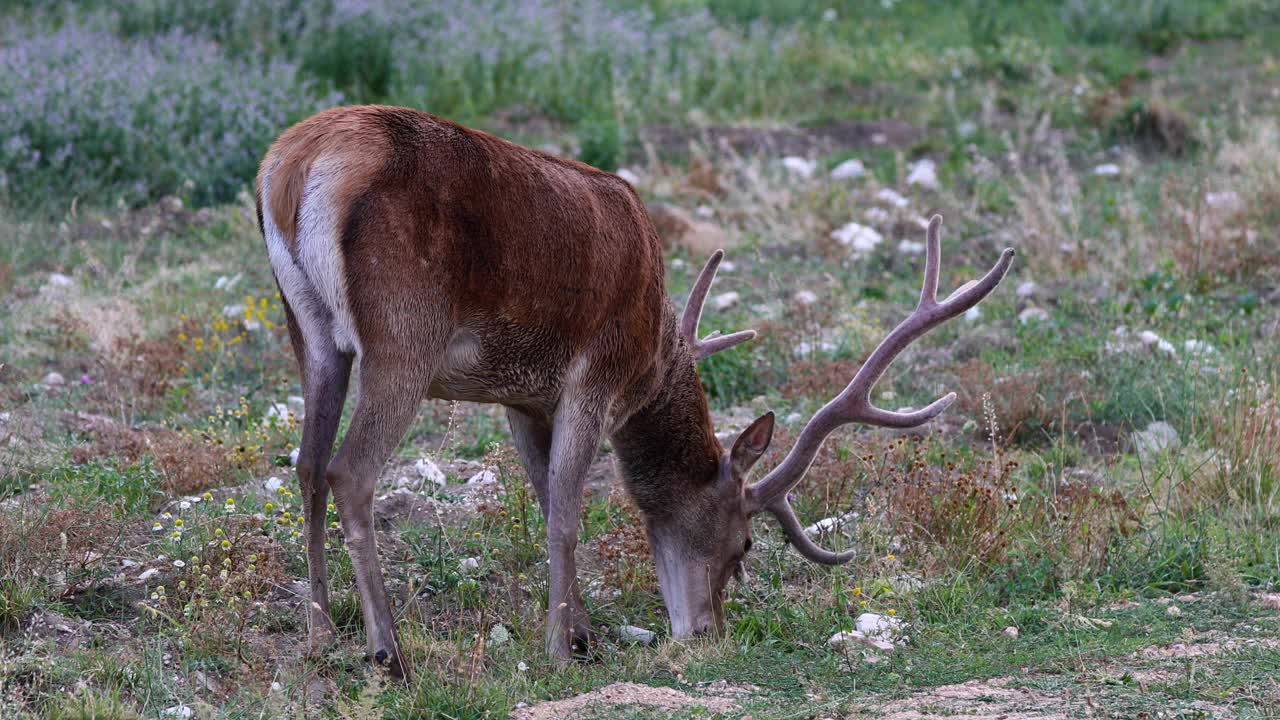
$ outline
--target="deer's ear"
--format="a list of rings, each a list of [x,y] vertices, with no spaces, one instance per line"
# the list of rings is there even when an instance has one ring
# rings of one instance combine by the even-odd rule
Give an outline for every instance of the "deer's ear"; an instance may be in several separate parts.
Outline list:
[[[739,480],[743,479],[768,448],[774,431],[775,419],[773,412],[767,412],[756,420],[738,436],[730,452],[730,462],[734,477]]]

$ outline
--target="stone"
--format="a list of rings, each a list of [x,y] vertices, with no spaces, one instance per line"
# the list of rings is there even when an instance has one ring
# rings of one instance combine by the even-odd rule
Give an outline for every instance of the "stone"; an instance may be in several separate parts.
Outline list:
[[[861,178],[866,175],[866,171],[862,161],[855,159],[849,159],[842,162],[832,169],[830,173],[831,180],[844,180]]]
[[[851,521],[856,520],[858,514],[850,512],[842,515],[830,517],[822,519],[804,528],[804,532],[812,538],[817,539],[824,535],[838,531]]]
[[[53,371],[46,374],[41,380],[41,384],[48,387],[53,387],[65,385],[65,379],[63,375],[55,371]]]
[[[652,643],[656,638],[656,634],[652,631],[641,627],[629,625],[622,625],[615,630],[620,641],[648,645]]]
[[[1033,306],[1025,309],[1018,314],[1018,319],[1021,324],[1025,324],[1035,322],[1046,322],[1050,319],[1048,312],[1041,308]]]
[[[1153,454],[1178,448],[1181,444],[1177,431],[1168,423],[1164,421],[1151,422],[1144,430],[1131,434],[1131,440],[1135,450],[1140,457],[1147,458]]]
[[[740,302],[740,296],[738,292],[730,291],[718,295],[714,297],[713,302],[715,309],[720,310],[724,310],[732,307]]]
[[[817,166],[816,161],[796,156],[787,156],[782,159],[782,166],[791,174],[801,178],[807,179],[813,176]]]
[[[1031,297],[1037,293],[1038,289],[1038,285],[1033,281],[1027,281],[1018,285],[1015,292],[1016,296],[1020,299],[1026,299]]]
[[[1105,163],[1095,167],[1093,171],[1096,176],[1116,176],[1121,173],[1121,169],[1117,164],[1111,163]]]
[[[1176,348],[1169,342],[1161,337],[1152,330],[1142,331],[1139,335],[1139,339],[1144,347],[1155,349],[1170,355],[1176,355]]]
[[[279,492],[284,486],[284,482],[280,477],[271,476],[264,482],[264,489],[268,492],[274,494]]]
[[[1002,634],[1011,639],[1017,639],[1019,636],[1019,629],[1013,626],[1009,626],[1004,628],[1001,632]]]
[[[793,296],[793,300],[798,304],[804,306],[811,305],[817,302],[818,296],[812,291],[803,289],[796,292]]]
[[[615,174],[633,186],[639,184],[640,178],[635,172],[627,168],[623,167],[618,169]]]
[[[464,571],[477,570],[480,565],[480,560],[476,557],[468,557],[460,561],[459,568]]]

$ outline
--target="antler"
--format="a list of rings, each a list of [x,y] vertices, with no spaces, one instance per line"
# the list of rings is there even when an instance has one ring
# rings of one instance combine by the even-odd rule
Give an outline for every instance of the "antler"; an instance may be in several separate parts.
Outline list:
[[[721,336],[717,330],[704,338],[698,339],[698,328],[704,302],[715,277],[719,265],[724,255],[724,250],[716,250],[707,261],[700,273],[692,289],[680,323],[680,332],[694,353],[695,360],[699,360],[752,339],[756,336],[755,330],[747,330]]]
[[[940,267],[940,214],[931,219],[927,232],[927,251],[923,286],[917,307],[875,349],[846,388],[813,416],[784,460],[771,472],[747,490],[753,512],[767,510],[775,515],[788,538],[801,554],[813,561],[825,564],[839,564],[850,560],[853,552],[834,553],[817,546],[805,533],[787,497],[788,492],[802,479],[825,439],[838,427],[854,422],[896,428],[909,428],[924,424],[945,410],[955,399],[955,393],[949,393],[921,410],[902,412],[885,411],[871,404],[869,393],[897,356],[911,343],[932,329],[974,307],[997,287],[1009,270],[1014,254],[1013,249],[1005,249],[996,265],[980,280],[967,282],[940,303],[936,298]]]

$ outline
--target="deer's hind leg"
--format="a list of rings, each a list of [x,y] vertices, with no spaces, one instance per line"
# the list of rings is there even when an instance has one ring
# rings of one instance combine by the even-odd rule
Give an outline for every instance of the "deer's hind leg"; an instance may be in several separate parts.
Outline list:
[[[308,654],[321,654],[334,640],[337,633],[330,614],[329,582],[325,550],[326,512],[329,488],[325,478],[348,389],[352,358],[350,354],[340,352],[327,334],[314,331],[309,339],[303,333],[303,323],[315,324],[313,316],[298,317],[283,291],[281,295],[291,340],[301,375],[306,409],[296,469],[304,508],[306,549],[310,597],[308,612]],[[314,314],[314,307],[304,305],[299,311]]]
[[[419,338],[414,354],[407,356],[395,348],[367,348],[360,361],[358,401],[347,433],[327,473],[328,482],[334,494],[361,599],[361,606],[367,637],[367,653],[375,662],[386,665],[394,677],[407,677],[409,668],[400,650],[380,565],[373,519],[374,487],[382,466],[400,441],[414,417],[447,341],[442,333],[436,338]]]

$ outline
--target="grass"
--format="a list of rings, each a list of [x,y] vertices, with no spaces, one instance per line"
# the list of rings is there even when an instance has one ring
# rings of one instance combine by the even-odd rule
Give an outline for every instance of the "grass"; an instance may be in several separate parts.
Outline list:
[[[0,706],[19,718],[149,718],[186,705],[198,716],[489,717],[625,682],[687,694],[684,706],[599,707],[583,717],[707,717],[722,699],[756,718],[880,716],[909,707],[942,715],[1086,710],[1122,716],[1276,717],[1280,622],[1273,604],[1280,577],[1280,415],[1276,407],[1277,167],[1276,12],[1255,0],[938,3],[910,0],[856,6],[690,0],[399,7],[396,3],[189,2],[10,4],[1,106],[45,108],[0,115],[0,395]],[[301,510],[287,458],[300,436],[287,399],[302,394],[246,188],[264,145],[290,121],[340,100],[406,103],[635,175],[643,198],[686,209],[726,230],[729,262],[712,293],[739,293],[704,318],[706,331],[757,328],[759,339],[701,364],[718,430],[738,430],[766,408],[779,413],[774,464],[813,411],[846,384],[872,343],[903,316],[919,291],[918,216],[946,215],[944,291],[978,272],[1006,245],[1020,250],[1012,276],[978,316],[938,329],[900,360],[875,391],[882,406],[919,405],[955,388],[961,400],[922,438],[851,429],[833,436],[795,497],[807,522],[855,511],[858,519],[824,543],[861,550],[852,564],[827,570],[802,563],[768,521],[758,523],[745,579],[730,586],[727,639],[687,644],[671,640],[638,513],[599,461],[585,505],[579,564],[586,604],[598,631],[636,624],[659,634],[649,648],[604,637],[586,660],[559,670],[541,652],[547,585],[542,517],[516,459],[500,408],[429,403],[378,482],[379,538],[405,652],[418,675],[406,686],[387,681],[361,659],[362,616],[340,530],[330,529],[327,547],[339,644],[323,658],[306,658]],[[889,655],[834,651],[826,641],[868,611],[905,621],[910,639]],[[669,293],[680,303],[701,261],[676,244],[666,258]],[[830,234],[852,220],[877,229],[884,241],[856,258]],[[839,128],[888,119],[908,125],[910,136],[846,139]],[[728,153],[701,131],[733,124],[750,141]],[[1139,449],[1155,421],[1171,425],[1178,441],[1160,450]],[[865,163],[866,178],[832,182],[826,172],[849,157]],[[938,189],[907,184],[914,162],[936,162]],[[442,489],[419,483],[418,459],[431,458],[449,478]],[[779,158],[793,153],[818,161],[813,178],[787,173]],[[114,58],[78,74],[90,47]],[[978,699],[957,699],[961,683],[980,688]],[[884,200],[883,189],[906,197],[905,209]],[[465,484],[486,469],[496,483]]]

